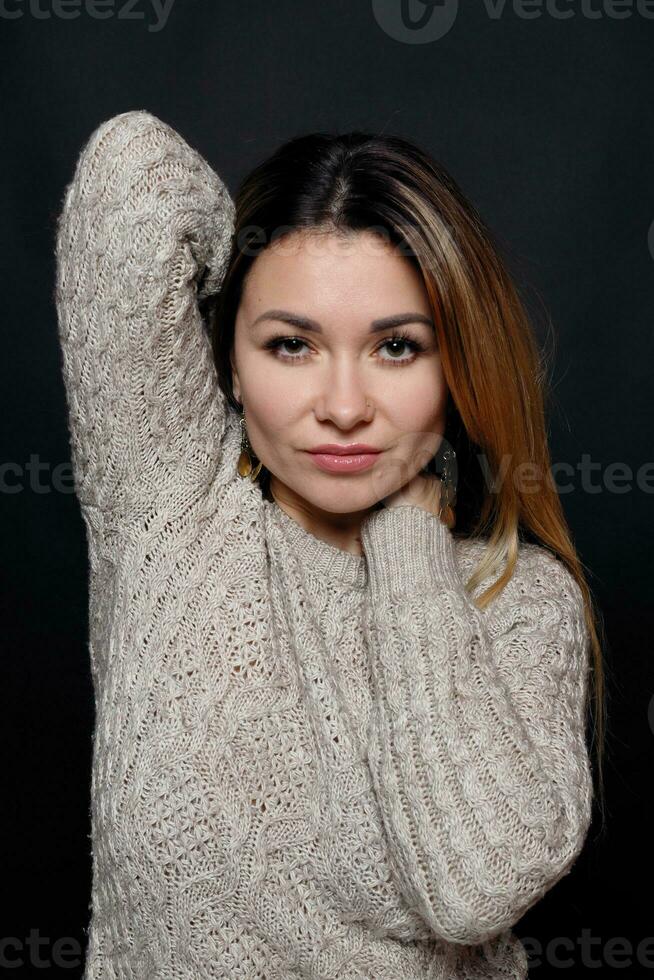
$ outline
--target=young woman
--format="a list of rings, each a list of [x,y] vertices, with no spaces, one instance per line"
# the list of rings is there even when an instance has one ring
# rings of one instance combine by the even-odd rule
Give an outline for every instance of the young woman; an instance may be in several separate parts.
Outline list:
[[[173,129],[146,111],[127,111],[103,123],[84,146],[58,221],[56,294],[76,489],[87,531],[90,562],[90,653],[97,708],[92,781],[93,888],[85,980],[134,977],[243,978],[525,978],[526,954],[510,927],[572,868],[591,823],[593,783],[585,732],[592,680],[601,724],[602,662],[591,597],[550,476],[539,355],[523,307],[482,221],[444,170],[411,143],[388,136],[315,134],[291,141],[247,177],[234,204],[218,174]]]

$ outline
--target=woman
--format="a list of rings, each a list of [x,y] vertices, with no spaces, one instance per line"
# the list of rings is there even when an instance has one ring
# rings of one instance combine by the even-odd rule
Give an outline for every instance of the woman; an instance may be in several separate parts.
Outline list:
[[[527,957],[510,927],[573,866],[590,828],[593,789],[584,731],[591,667],[601,705],[601,656],[589,593],[549,473],[537,351],[519,300],[479,218],[445,171],[409,143],[393,137],[311,135],[284,145],[246,180],[234,204],[218,174],[174,130],[146,111],[130,111],[102,123],[83,148],[58,221],[56,294],[76,489],[87,531],[90,560],[90,651],[97,708],[92,781],[93,895],[85,980],[114,977],[342,978],[525,977]]]

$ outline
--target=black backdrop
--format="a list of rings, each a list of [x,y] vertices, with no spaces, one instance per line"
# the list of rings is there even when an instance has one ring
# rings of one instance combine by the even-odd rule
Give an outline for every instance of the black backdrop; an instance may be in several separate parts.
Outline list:
[[[603,612],[608,640],[609,725],[606,834],[595,824],[575,868],[515,927],[519,936],[564,942],[533,962],[530,976],[579,975],[597,967],[641,975],[654,968],[650,776],[654,730],[652,667],[652,387],[654,280],[654,3],[649,0],[516,0],[408,5],[415,21],[401,21],[399,0],[331,0],[327,3],[169,0],[165,11],[156,0],[103,0],[1,0],[0,11],[3,323],[2,504],[2,582],[2,891],[6,900],[0,923],[0,969],[8,975],[81,977],[90,887],[90,761],[94,709],[87,648],[87,558],[83,523],[71,488],[66,411],[53,301],[55,220],[81,145],[100,122],[123,110],[146,108],[177,128],[218,170],[233,194],[245,173],[280,143],[304,131],[362,129],[407,135],[432,152],[452,173],[494,231],[543,330],[544,312],[557,335],[552,364],[551,446],[553,462],[569,465],[559,481],[565,511]]]

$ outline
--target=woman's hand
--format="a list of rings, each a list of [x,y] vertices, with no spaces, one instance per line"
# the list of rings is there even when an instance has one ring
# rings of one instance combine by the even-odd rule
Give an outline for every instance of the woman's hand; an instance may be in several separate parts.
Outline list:
[[[410,505],[417,506],[439,517],[441,490],[441,478],[419,472],[406,484],[396,491],[381,500],[383,506],[389,508]]]

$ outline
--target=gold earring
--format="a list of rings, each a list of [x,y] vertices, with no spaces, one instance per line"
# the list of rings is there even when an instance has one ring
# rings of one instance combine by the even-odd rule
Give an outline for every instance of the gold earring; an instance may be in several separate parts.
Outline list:
[[[241,442],[240,453],[237,465],[237,469],[238,475],[242,478],[250,477],[251,481],[256,481],[261,469],[262,465],[261,461],[255,466],[253,461],[256,457],[248,439],[245,423],[245,417],[243,412],[240,417],[241,435]]]
[[[452,447],[448,447],[445,451],[443,456],[444,460],[444,467],[441,476],[441,489],[439,513],[439,518],[447,527],[451,529],[455,526],[456,518],[454,507],[456,500],[456,489],[454,472],[456,456],[456,452]]]

